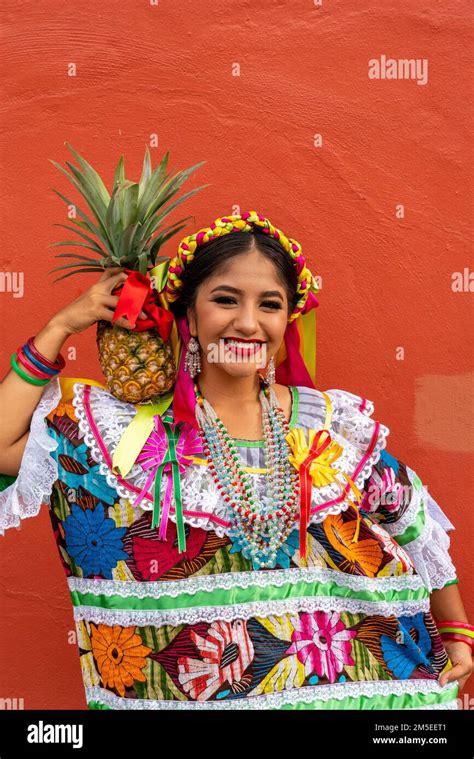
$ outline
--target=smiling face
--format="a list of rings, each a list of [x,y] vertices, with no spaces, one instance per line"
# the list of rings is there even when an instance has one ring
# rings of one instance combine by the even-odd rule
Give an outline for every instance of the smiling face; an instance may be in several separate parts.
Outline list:
[[[274,263],[252,247],[250,251],[233,257],[198,287],[195,309],[188,308],[187,315],[191,335],[196,336],[201,348],[202,377],[224,373],[235,378],[251,377],[268,363],[271,357],[275,355],[283,340],[289,316],[287,292],[279,277]],[[246,341],[257,341],[264,345],[263,349],[251,344],[247,350],[241,345],[227,345],[227,338],[234,338]]]

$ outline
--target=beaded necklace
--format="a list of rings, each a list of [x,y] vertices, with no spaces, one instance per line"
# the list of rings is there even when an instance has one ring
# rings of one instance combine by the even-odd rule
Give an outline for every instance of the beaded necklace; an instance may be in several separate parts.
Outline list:
[[[285,439],[291,430],[274,392],[259,373],[260,385],[259,398],[262,411],[265,465],[268,470],[268,483],[269,495],[266,503],[259,499],[247,473],[244,469],[240,454],[225,427],[210,404],[201,394],[195,381],[194,388],[197,402],[196,413],[203,449],[208,461],[209,469],[219,490],[232,511],[232,523],[229,534],[239,542],[244,557],[250,559],[257,568],[275,566],[278,548],[283,544],[294,526],[298,512],[299,496],[299,475],[289,461],[289,446]]]

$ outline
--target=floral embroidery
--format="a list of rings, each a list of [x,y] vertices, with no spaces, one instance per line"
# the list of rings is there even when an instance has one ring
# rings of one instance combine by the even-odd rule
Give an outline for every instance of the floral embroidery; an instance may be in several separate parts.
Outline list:
[[[134,626],[123,628],[117,625],[112,628],[103,624],[95,625],[91,624],[92,633],[91,640],[92,649],[104,686],[115,689],[121,697],[125,695],[125,688],[133,685],[134,681],[145,682],[146,678],[142,671],[146,664],[146,658],[152,649],[143,645],[140,635],[136,633]]]
[[[76,422],[78,421],[75,413],[75,409],[72,403],[66,402],[60,402],[55,409],[49,413],[46,417],[52,421],[54,421],[54,417],[57,416],[59,417],[66,416],[73,421]]]
[[[120,559],[125,559],[129,556],[123,551],[121,539],[126,531],[126,527],[116,528],[114,520],[105,516],[103,504],[99,502],[94,510],[88,509],[84,511],[75,504],[71,504],[71,513],[64,522],[65,539],[68,552],[83,571],[84,576],[101,575],[112,580],[112,569]]]
[[[308,676],[315,672],[319,676],[326,676],[331,684],[336,681],[336,675],[342,672],[344,665],[354,665],[354,661],[351,656],[351,639],[357,635],[355,631],[347,630],[338,613],[315,612],[301,614],[295,630],[292,635],[292,646],[288,649],[287,654],[295,653],[305,667],[305,675]]]
[[[426,668],[431,674],[434,670],[428,657],[431,647],[431,640],[423,620],[423,613],[409,617],[399,617],[399,628],[396,640],[383,634],[380,639],[381,647],[385,662],[396,678],[405,679],[411,677],[414,670],[419,666]]]
[[[220,688],[226,682],[230,685],[234,693],[239,691],[242,686],[243,675],[253,658],[254,652],[253,646],[244,621],[238,620],[232,623],[222,622],[216,622],[211,625],[205,638],[192,631],[191,638],[202,656],[202,660],[186,657],[178,659],[179,680],[185,690],[194,700],[206,700]]]

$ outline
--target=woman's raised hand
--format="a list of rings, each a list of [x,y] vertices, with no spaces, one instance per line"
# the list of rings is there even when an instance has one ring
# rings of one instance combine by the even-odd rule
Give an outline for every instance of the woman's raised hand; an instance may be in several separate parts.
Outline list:
[[[105,270],[97,282],[84,292],[75,300],[56,313],[51,321],[62,328],[67,335],[77,334],[85,330],[99,320],[103,320],[111,322],[120,296],[112,294],[113,290],[126,281],[127,275],[121,268],[113,267]],[[115,321],[114,325],[128,329],[134,328],[125,317],[121,317]],[[139,318],[147,318],[142,311]]]

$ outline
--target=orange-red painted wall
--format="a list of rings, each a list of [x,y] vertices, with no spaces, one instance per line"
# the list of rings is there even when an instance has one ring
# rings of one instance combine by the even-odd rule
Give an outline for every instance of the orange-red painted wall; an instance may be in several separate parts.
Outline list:
[[[318,322],[318,387],[344,388],[375,401],[375,417],[391,428],[389,449],[416,470],[458,529],[452,536],[452,550],[467,611],[474,621],[472,565],[473,517],[473,291],[453,291],[453,273],[474,268],[468,249],[472,195],[472,155],[467,138],[473,111],[469,100],[471,31],[469,0],[359,0],[355,2],[271,1],[177,0],[65,3],[54,0],[25,4],[5,0],[2,50],[5,112],[2,122],[1,271],[24,272],[24,297],[0,292],[1,322],[4,328],[1,373],[6,374],[10,353],[93,281],[88,274],[55,285],[47,271],[57,264],[50,243],[62,239],[64,231],[51,224],[65,221],[65,206],[50,188],[69,194],[70,186],[47,159],[63,163],[71,157],[63,143],[67,140],[111,181],[119,155],[125,154],[127,171],[138,180],[145,144],[157,133],[160,147],[152,150],[154,165],[169,148],[171,165],[182,168],[207,159],[191,186],[211,184],[171,217],[196,216],[186,234],[231,211],[256,209],[301,242],[313,272],[322,276]],[[76,644],[67,641],[74,622],[63,571],[59,563],[46,510],[1,540],[0,573],[2,612],[0,631],[1,697],[23,698],[25,708],[85,708]],[[367,62],[382,55],[399,59],[428,59],[428,82],[419,85],[415,79],[369,79]],[[64,376],[101,377],[96,355],[94,329],[66,343],[76,348],[77,358],[69,361]]]

